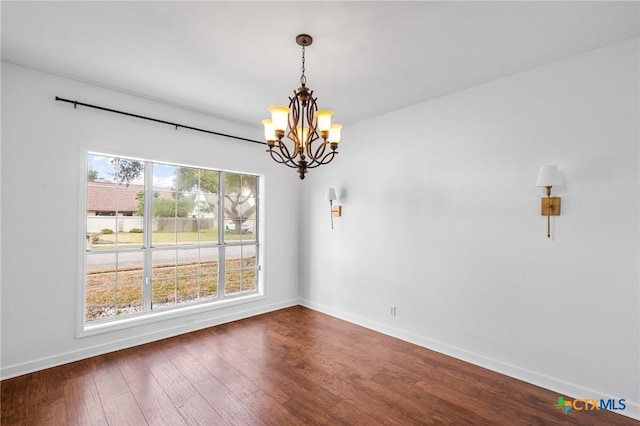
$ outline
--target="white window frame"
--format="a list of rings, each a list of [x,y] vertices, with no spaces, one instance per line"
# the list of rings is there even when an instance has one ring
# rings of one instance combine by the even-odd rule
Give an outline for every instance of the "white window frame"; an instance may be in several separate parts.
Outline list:
[[[217,169],[196,165],[190,165],[150,159],[142,159],[131,155],[106,153],[82,148],[80,166],[81,186],[79,207],[80,213],[80,246],[78,308],[78,322],[77,337],[84,337],[172,319],[235,306],[265,299],[264,270],[262,263],[264,256],[263,207],[264,203],[264,176],[256,173]],[[87,273],[86,246],[87,213],[88,155],[115,157],[142,162],[145,166],[144,177],[145,181],[144,192],[153,194],[153,174],[149,173],[151,163],[210,170],[221,173],[219,181],[219,194],[224,194],[224,173],[237,173],[256,177],[258,181],[256,199],[255,241],[224,241],[224,224],[225,218],[224,203],[218,202],[218,243],[207,243],[205,246],[218,248],[218,294],[216,298],[175,305],[167,308],[156,310],[151,310],[151,299],[152,286],[148,279],[152,268],[151,255],[156,248],[151,245],[152,233],[145,230],[152,229],[152,196],[145,196],[144,235],[143,257],[145,282],[143,286],[143,312],[123,317],[92,322],[85,322],[86,308],[86,279]],[[255,278],[256,291],[225,295],[225,248],[233,246],[249,246],[255,246],[256,265]],[[184,321],[186,325],[194,323],[196,319],[188,318]],[[190,248],[201,247],[194,243]],[[177,250],[182,246],[176,245]]]

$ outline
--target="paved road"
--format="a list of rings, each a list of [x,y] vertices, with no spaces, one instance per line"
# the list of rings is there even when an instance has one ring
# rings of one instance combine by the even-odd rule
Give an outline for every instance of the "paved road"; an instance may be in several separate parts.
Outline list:
[[[174,262],[178,256],[178,262],[193,261],[197,261],[199,257],[203,260],[207,259],[218,260],[217,248],[200,248],[202,249],[172,250],[155,250],[153,253],[153,263],[165,263]],[[87,253],[87,266],[89,270],[97,268],[103,268],[113,265],[115,260],[116,254],[112,253],[101,253],[97,249]],[[227,258],[251,257],[255,256],[255,246],[226,246],[225,253]],[[143,261],[143,256],[142,252],[128,252],[117,254],[119,266],[142,265]]]

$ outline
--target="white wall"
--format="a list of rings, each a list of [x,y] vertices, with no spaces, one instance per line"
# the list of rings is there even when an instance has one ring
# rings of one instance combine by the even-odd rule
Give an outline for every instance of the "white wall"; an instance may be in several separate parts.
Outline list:
[[[303,298],[306,305],[575,397],[626,398],[628,407],[626,414],[638,417],[640,396],[639,193],[639,143],[638,42],[637,38],[352,125],[344,129],[339,157],[330,165],[310,172],[303,240]],[[562,197],[562,216],[553,218],[552,240],[546,238],[546,219],[540,215],[540,200],[545,190],[534,186],[539,165],[557,163],[567,183],[553,192]],[[335,187],[342,195],[343,215],[330,230],[326,188]],[[390,316],[390,306],[397,306],[397,317]]]
[[[2,229],[1,374],[3,378],[219,323],[297,304],[299,271],[290,259],[296,256],[299,243],[297,230],[299,199],[290,195],[298,192],[299,184],[296,175],[272,161],[265,152],[264,146],[144,121],[55,101],[55,96],[96,104],[258,140],[262,138],[262,130],[110,90],[4,63],[2,63]],[[85,234],[80,229],[86,214],[78,203],[81,186],[83,148],[97,151],[265,175],[266,258],[264,263],[267,289],[264,300],[133,328],[76,339],[79,271],[79,258],[85,244]],[[282,222],[293,226],[285,232],[278,228]]]

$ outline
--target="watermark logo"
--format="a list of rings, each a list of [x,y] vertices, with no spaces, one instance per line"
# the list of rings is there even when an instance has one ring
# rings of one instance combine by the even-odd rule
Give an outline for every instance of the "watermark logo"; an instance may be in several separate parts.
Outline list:
[[[626,409],[626,399],[591,399],[583,398],[571,400],[565,399],[564,397],[560,396],[554,406],[557,410],[562,411],[566,415],[569,411],[573,409],[577,411],[607,410],[618,410],[618,411]]]
[[[572,405],[571,401],[565,401],[563,397],[558,397],[558,400],[556,404],[554,404],[554,407],[559,410],[564,412],[565,416],[568,412],[568,411],[572,409]]]

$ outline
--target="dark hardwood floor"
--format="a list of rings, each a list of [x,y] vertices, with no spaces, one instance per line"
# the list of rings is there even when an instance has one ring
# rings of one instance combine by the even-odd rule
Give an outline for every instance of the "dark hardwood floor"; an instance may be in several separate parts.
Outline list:
[[[1,386],[1,425],[143,425],[148,424],[257,425],[336,424],[383,425],[450,424],[541,424],[640,425],[638,421],[607,411],[570,411],[566,415],[554,408],[558,394],[302,307],[295,307],[128,349],[2,381]]]

